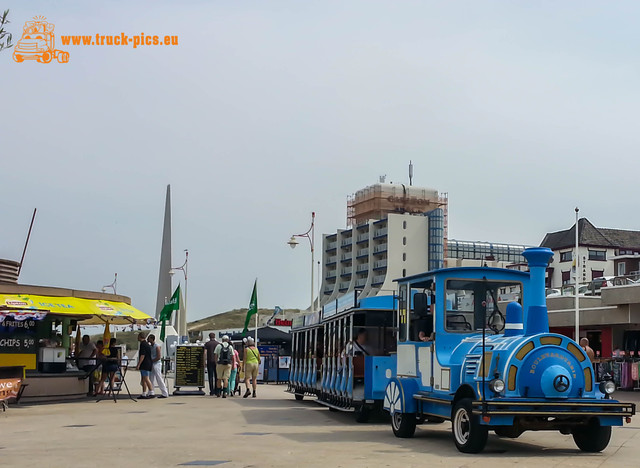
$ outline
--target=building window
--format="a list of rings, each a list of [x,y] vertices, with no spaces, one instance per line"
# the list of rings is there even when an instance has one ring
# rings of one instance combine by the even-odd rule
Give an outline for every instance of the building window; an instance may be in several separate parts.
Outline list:
[[[407,221],[403,221],[403,229],[406,229],[407,227]]]
[[[407,239],[406,237],[403,237],[403,245],[406,245]]]
[[[571,274],[570,271],[562,271],[562,285],[570,284],[571,282],[571,277],[570,279]]]
[[[402,272],[402,277],[406,277],[406,269],[403,269]]]
[[[619,262],[617,266],[617,275],[620,276],[624,276],[626,273],[626,263],[624,262]]]
[[[606,259],[606,250],[589,250],[589,260],[600,261],[605,261]]]
[[[604,271],[602,270],[592,270],[592,280],[596,278],[599,278],[604,276]]]
[[[403,253],[403,261],[406,261],[406,253]]]
[[[561,252],[560,255],[560,262],[567,262],[572,261],[572,251],[567,251],[569,252]]]

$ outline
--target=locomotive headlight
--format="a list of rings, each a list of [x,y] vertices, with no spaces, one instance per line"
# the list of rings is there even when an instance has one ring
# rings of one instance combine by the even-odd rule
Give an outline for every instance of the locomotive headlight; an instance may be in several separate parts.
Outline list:
[[[504,391],[505,387],[505,382],[501,379],[494,379],[489,382],[489,386],[490,390],[496,393],[501,393]]]
[[[604,381],[600,382],[599,387],[600,391],[605,394],[609,395],[613,393],[615,390],[615,385],[614,381],[610,380],[606,381]]]

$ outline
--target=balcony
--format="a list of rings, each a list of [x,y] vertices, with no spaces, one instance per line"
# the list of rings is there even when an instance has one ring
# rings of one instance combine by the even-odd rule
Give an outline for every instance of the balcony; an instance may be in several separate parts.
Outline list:
[[[337,275],[337,271],[336,269],[332,269],[327,272],[327,274],[326,278],[335,278]]]
[[[334,255],[327,258],[326,263],[327,265],[331,264],[335,264],[337,259],[337,256]]]
[[[377,269],[379,269],[386,268],[386,267],[388,263],[387,259],[383,259],[385,260],[379,260],[374,262],[373,266],[374,270]]]
[[[341,246],[345,246],[352,245],[352,237],[348,237],[350,238],[346,238],[341,241]]]
[[[341,274],[342,276],[346,275],[350,275],[352,272],[352,267],[345,267],[344,269],[343,267]]]
[[[387,275],[377,275],[373,277],[373,281],[372,284],[374,285],[378,285],[384,283],[386,276]]]
[[[357,237],[357,243],[359,243],[368,242],[369,238],[369,233],[367,232],[368,233],[359,234]]]
[[[353,256],[351,251],[346,253],[342,253],[340,257],[342,261],[347,260],[351,260]]]
[[[357,287],[363,287],[366,283],[367,282],[367,278],[363,278],[361,279],[357,279],[355,285]]]
[[[388,229],[386,228],[382,228],[374,231],[374,238],[382,237],[387,235],[388,233]]]
[[[364,248],[359,250],[358,249],[356,257],[358,258],[366,256],[370,255],[369,254],[369,248]]]
[[[332,241],[334,242],[330,242],[327,246],[327,251],[334,250],[336,249],[337,245],[337,241]]]
[[[356,272],[360,273],[361,272],[365,272],[369,270],[369,266],[367,262],[366,264],[361,264],[357,265],[356,270]]]
[[[350,282],[351,281],[347,281],[343,282],[340,282],[339,285],[340,290],[344,290],[349,288]]]
[[[375,254],[376,253],[379,253],[387,251],[388,245],[387,247],[387,243],[382,243],[384,244],[375,245],[373,250]]]

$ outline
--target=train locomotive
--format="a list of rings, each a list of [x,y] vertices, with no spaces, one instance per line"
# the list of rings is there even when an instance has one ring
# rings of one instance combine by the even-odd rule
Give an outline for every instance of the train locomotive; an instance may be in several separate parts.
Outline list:
[[[529,272],[483,267],[465,267],[438,270],[400,279],[397,300],[397,355],[384,394],[383,408],[390,413],[393,433],[400,438],[412,437],[418,423],[451,420],[454,443],[461,452],[478,453],[485,447],[489,431],[494,431],[498,436],[516,438],[528,430],[555,430],[571,436],[580,450],[598,453],[607,447],[611,436],[611,426],[620,426],[635,414],[635,405],[612,400],[611,393],[616,389],[612,380],[596,382],[591,362],[581,347],[572,339],[549,332],[545,293],[545,271],[553,252],[545,248],[531,248],[523,253],[529,265]]]

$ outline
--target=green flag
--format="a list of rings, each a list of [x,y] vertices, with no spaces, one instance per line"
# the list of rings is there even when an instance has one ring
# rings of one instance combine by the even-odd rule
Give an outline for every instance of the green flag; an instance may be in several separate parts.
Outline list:
[[[170,300],[165,305],[162,310],[160,314],[159,320],[162,321],[161,332],[160,337],[160,341],[164,341],[165,337],[165,325],[167,320],[171,320],[172,312],[179,309],[180,285],[178,285]]]
[[[251,297],[249,307],[245,321],[245,327],[244,325],[243,335],[247,335],[249,324],[252,316],[257,314],[258,310],[257,301],[257,278],[254,284],[253,291]]]

